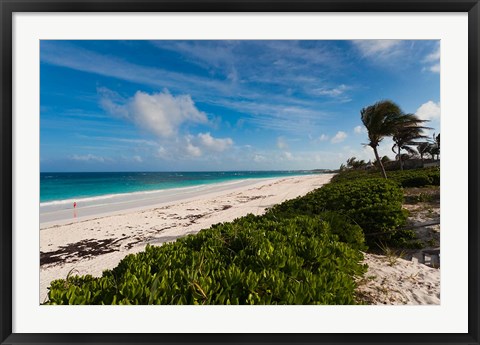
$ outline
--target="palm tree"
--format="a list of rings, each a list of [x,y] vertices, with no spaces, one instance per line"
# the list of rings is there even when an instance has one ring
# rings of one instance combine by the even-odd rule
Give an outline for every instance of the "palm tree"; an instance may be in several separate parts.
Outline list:
[[[348,159],[347,158],[347,163],[346,167],[347,167],[354,170],[360,169],[364,169],[366,167],[367,163],[363,160],[357,160],[356,157],[352,157]]]
[[[437,159],[439,159],[440,149],[440,134],[437,135],[436,136],[434,132],[433,136],[433,140],[427,138],[427,141],[423,142],[417,143],[417,149],[420,154],[422,161],[422,165],[423,163],[424,155],[428,153],[431,157],[431,159],[435,159],[435,155],[437,155]]]
[[[373,105],[363,108],[360,112],[362,121],[368,131],[368,137],[370,142],[366,144],[373,148],[376,160],[380,166],[383,177],[386,179],[387,177],[385,169],[379,156],[377,148],[384,137],[394,135],[398,123],[402,115],[402,112],[398,105],[389,100],[384,100],[378,102]]]
[[[417,143],[417,149],[419,153],[423,164],[425,154],[430,154],[430,153],[432,149],[432,144],[427,141],[428,142],[423,142]]]
[[[422,126],[420,125],[428,121],[419,119],[417,115],[411,114],[404,114],[399,118],[399,122],[397,123],[395,131],[392,138],[395,143],[392,147],[392,151],[398,155],[400,163],[400,169],[403,170],[403,162],[402,157],[401,150],[405,150],[411,154],[416,153],[414,149],[411,147],[419,144],[416,140],[420,139],[427,138],[427,136],[423,135],[423,130],[432,129],[428,127]]]
[[[440,133],[436,136],[435,137],[435,132],[433,135],[434,142],[435,142],[433,150],[432,148],[432,153],[437,155],[437,160],[439,159],[440,149]]]

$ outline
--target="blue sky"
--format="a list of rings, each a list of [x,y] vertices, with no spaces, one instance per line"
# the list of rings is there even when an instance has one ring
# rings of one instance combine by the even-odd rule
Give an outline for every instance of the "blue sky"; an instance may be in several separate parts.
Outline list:
[[[40,107],[40,171],[160,171],[275,170],[337,168],[351,156],[366,160],[373,159],[372,149],[361,145],[367,142],[367,135],[360,119],[360,109],[383,99],[393,100],[407,113],[415,113],[427,121],[433,132],[440,133],[440,42],[431,40],[287,41],[282,40],[256,41],[45,41],[41,42]],[[379,153],[394,158],[389,138],[380,143]]]

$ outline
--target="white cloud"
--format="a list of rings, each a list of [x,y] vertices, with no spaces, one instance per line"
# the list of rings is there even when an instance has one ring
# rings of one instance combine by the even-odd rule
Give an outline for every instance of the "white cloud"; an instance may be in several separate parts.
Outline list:
[[[257,162],[257,163],[266,161],[266,157],[262,155],[258,154],[255,154],[253,158],[254,161]]]
[[[426,56],[424,60],[424,62],[437,62],[440,58],[440,45],[438,45],[434,51]]]
[[[222,152],[233,146],[233,140],[229,138],[215,138],[208,132],[195,135],[188,134],[183,137],[179,135],[182,124],[203,123],[208,123],[208,119],[205,113],[197,109],[193,101],[189,95],[174,96],[167,91],[151,94],[139,91],[131,98],[127,100],[123,99],[117,94],[107,89],[98,89],[101,96],[101,105],[112,114],[126,119],[134,123],[139,127],[149,131],[159,137],[167,147],[160,146],[154,156],[165,159],[184,154],[194,157],[202,156],[205,151],[212,152]]]
[[[144,128],[162,137],[169,137],[176,134],[179,126],[184,122],[205,123],[208,121],[206,115],[195,107],[194,103],[189,95],[182,95],[175,97],[167,92],[150,95],[146,93],[138,91],[130,104],[130,113],[135,123]]]
[[[423,60],[424,63],[430,65],[428,68],[423,68],[430,71],[434,73],[439,73],[440,71],[440,44],[437,44],[437,45],[434,51],[427,55]]]
[[[429,69],[430,71],[436,73],[440,73],[440,63],[436,63],[438,64],[432,65]]]
[[[335,135],[331,140],[332,143],[338,143],[342,142],[346,139],[347,135],[346,133],[342,131],[338,131]]]
[[[202,152],[200,148],[196,146],[192,145],[192,143],[191,142],[187,142],[186,151],[188,154],[189,155],[194,157],[198,157],[202,155]]]
[[[426,120],[433,120],[440,119],[441,110],[440,107],[440,103],[436,103],[431,100],[421,105],[417,110],[415,114],[421,119]]]
[[[201,156],[205,151],[210,152],[222,152],[230,148],[233,144],[233,140],[230,138],[214,138],[211,134],[207,132],[208,133],[200,133],[196,136],[190,135],[185,136],[185,150],[187,155],[197,157]]]
[[[123,104],[124,100],[118,93],[103,87],[101,87],[96,90],[101,97],[100,102],[101,107],[109,113],[117,117],[123,118],[125,119],[129,118],[128,108]]]
[[[136,162],[140,162],[139,163],[143,162],[143,160],[141,156],[136,155],[131,158]]]
[[[287,160],[292,160],[293,158],[293,156],[291,152],[284,152],[284,155]]]
[[[119,138],[115,138],[117,139],[112,139],[112,141],[125,142],[123,143],[136,144],[146,146],[156,146],[157,144],[156,142],[151,140],[137,139],[131,139]]]
[[[324,134],[322,134],[319,138],[320,141],[327,141],[329,138],[330,137]]]
[[[277,146],[278,148],[284,150],[282,149],[287,149],[288,147],[288,145],[285,138],[283,137],[278,137],[277,140]]]
[[[157,150],[155,154],[156,157],[161,158],[170,158],[170,156],[167,150],[162,146],[160,146]]]
[[[360,125],[359,125],[354,128],[354,133],[357,134],[366,133],[367,131],[365,127]]]
[[[392,56],[397,55],[401,46],[402,40],[386,40],[357,40],[353,41],[354,45],[358,48],[363,57],[375,58],[380,59],[385,59]]]
[[[230,138],[218,138],[218,139],[211,136],[211,134],[207,132],[208,133],[199,133],[197,137],[198,138],[198,142],[202,147],[207,149],[211,151],[215,151],[220,152],[224,151],[233,145],[233,140]]]
[[[133,122],[138,126],[151,132],[160,137],[165,138],[174,136],[183,123],[207,123],[208,119],[205,113],[197,109],[190,95],[180,95],[175,97],[166,90],[160,93],[149,94],[141,91],[137,91],[133,98],[129,99],[123,105],[119,96],[106,89],[100,89],[101,99],[101,104],[103,108],[112,114],[125,118]]]
[[[318,95],[322,95],[334,97],[337,97],[341,95],[346,91],[349,89],[346,85],[342,84],[335,88],[318,88],[313,90],[313,94],[314,93]]]
[[[101,162],[102,163],[110,159],[103,158],[105,157],[97,156],[92,154],[80,155],[74,154],[76,155],[71,156],[70,158],[73,160],[78,161],[82,161],[86,162],[91,161]]]

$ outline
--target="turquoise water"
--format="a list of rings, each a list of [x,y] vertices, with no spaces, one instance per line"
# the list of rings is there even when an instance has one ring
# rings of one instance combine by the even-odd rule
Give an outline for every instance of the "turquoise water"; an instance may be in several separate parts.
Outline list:
[[[150,191],[193,186],[256,178],[264,178],[281,177],[312,174],[312,171],[231,171],[227,172],[123,172],[71,173],[40,173],[40,199],[41,203],[66,201],[67,200],[97,197],[107,195]]]

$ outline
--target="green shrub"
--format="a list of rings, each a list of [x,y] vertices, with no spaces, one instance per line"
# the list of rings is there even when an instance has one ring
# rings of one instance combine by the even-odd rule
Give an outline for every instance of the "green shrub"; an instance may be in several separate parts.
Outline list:
[[[381,237],[383,241],[387,241],[394,233],[394,230],[405,223],[407,216],[406,211],[402,209],[403,191],[395,182],[383,179],[368,179],[327,185],[316,192],[319,201],[318,206],[320,209],[336,211],[348,217],[352,223],[357,224],[363,229],[369,243],[375,242]]]
[[[360,227],[366,236],[369,244],[375,244],[380,235],[383,241],[388,241],[396,228],[404,224],[407,217],[407,211],[402,209],[403,192],[396,182],[379,178],[368,178],[342,182],[331,183],[302,197],[288,201],[274,207],[270,211],[270,217],[291,217],[298,213],[312,216],[321,215],[325,212],[335,213],[349,223]],[[363,243],[357,236],[353,236],[347,231],[339,235],[341,239],[357,248]],[[356,231],[356,228],[350,228],[349,231]]]
[[[331,233],[337,235],[340,241],[346,243],[352,248],[364,251],[368,249],[365,243],[365,237],[362,228],[358,225],[354,223],[344,215],[334,211],[319,211],[318,200],[316,203],[314,194],[311,193],[306,196],[290,200],[287,201],[275,206],[265,214],[264,218],[272,219],[293,218],[301,215],[305,215],[311,217],[317,217],[325,221],[330,225]]]
[[[427,169],[417,169],[413,170],[397,171],[393,172],[388,176],[392,179],[398,182],[401,186],[405,188],[410,187],[422,187],[430,185],[439,186],[440,184],[440,172],[439,168],[429,168]]]
[[[337,212],[333,211],[325,211],[319,214],[319,218],[323,219],[325,221],[330,225],[332,233],[338,236],[339,240],[346,243],[351,247],[359,250],[366,251],[367,247],[365,243],[365,236],[363,231],[361,227],[357,224],[353,223],[345,216]]]
[[[249,215],[230,223],[217,224],[211,228],[159,247],[148,246],[144,252],[125,257],[116,268],[104,272],[102,277],[70,277],[52,282],[50,287],[48,304],[354,304],[355,277],[365,273],[365,267],[359,263],[363,258],[361,252],[338,240],[338,236],[332,233],[330,224],[319,217],[301,216],[277,220]]]
[[[402,229],[397,231],[393,234],[389,240],[389,245],[393,247],[399,248],[410,249],[420,249],[424,248],[424,244],[418,239],[415,231],[410,229]]]
[[[397,182],[401,186],[405,188],[408,187],[421,187],[430,185],[439,186],[440,184],[440,170],[437,166],[432,168],[424,168],[399,171],[401,170],[391,171],[387,172],[388,180]],[[332,183],[337,183],[348,182],[354,180],[363,180],[367,179],[380,178],[381,176],[380,172],[376,171],[351,171],[344,171],[339,173],[332,178]]]
[[[378,178],[382,177],[381,173],[377,171],[357,170],[344,170],[346,171],[342,171],[337,174],[331,179],[331,183],[335,183],[348,182],[354,180],[361,179]]]

